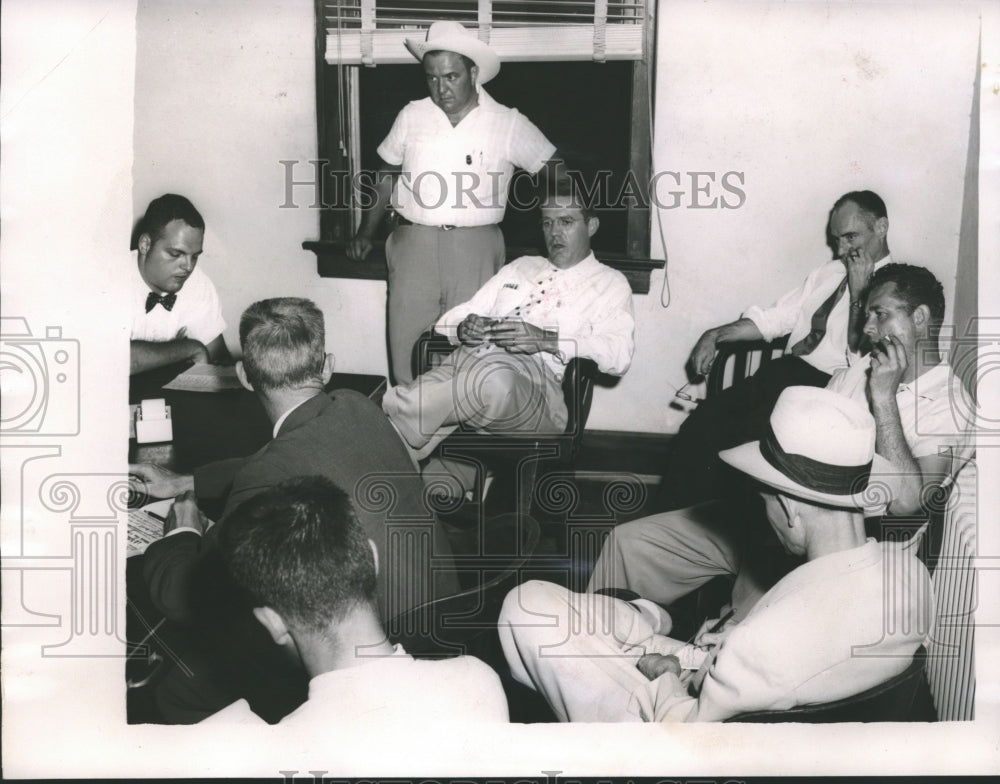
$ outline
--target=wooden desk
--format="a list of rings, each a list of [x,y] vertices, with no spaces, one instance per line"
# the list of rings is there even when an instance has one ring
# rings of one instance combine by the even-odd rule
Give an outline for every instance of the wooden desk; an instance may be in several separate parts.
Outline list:
[[[134,439],[130,441],[129,462],[150,462],[185,474],[200,466],[221,459],[246,456],[252,454],[272,439],[272,426],[255,394],[243,389],[216,393],[183,392],[163,389],[184,367],[171,366],[130,377],[129,402],[134,403],[151,398],[164,398],[171,409],[173,441],[164,443],[138,445]],[[362,393],[380,404],[386,388],[386,378],[374,375],[334,373],[325,390],[351,389]]]

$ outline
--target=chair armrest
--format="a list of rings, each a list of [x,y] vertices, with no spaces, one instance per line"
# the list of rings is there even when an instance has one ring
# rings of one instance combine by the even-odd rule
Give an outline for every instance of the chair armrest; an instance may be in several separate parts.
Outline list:
[[[421,335],[414,346],[411,364],[414,378],[426,372],[436,366],[457,348],[446,337],[437,333],[431,328]]]
[[[752,362],[754,353],[759,353],[761,365],[782,354],[788,342],[788,336],[786,335],[769,342],[763,340],[734,342],[721,344],[706,382],[706,395],[710,398],[718,395],[723,389],[736,383],[751,375],[753,371]],[[731,359],[733,372],[730,384],[726,385],[726,371]]]

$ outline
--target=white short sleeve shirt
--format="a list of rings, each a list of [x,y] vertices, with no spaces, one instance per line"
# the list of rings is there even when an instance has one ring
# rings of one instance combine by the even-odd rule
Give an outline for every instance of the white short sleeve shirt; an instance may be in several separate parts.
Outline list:
[[[165,342],[178,338],[183,328],[185,336],[207,345],[224,331],[226,324],[222,316],[220,299],[210,278],[197,266],[178,293],[173,309],[169,311],[157,304],[148,314],[145,309],[146,298],[151,291],[136,267],[132,268],[131,339],[152,342]]]
[[[454,128],[445,113],[428,98],[411,102],[400,111],[388,135],[378,148],[378,155],[388,163],[402,167],[394,189],[393,206],[402,216],[415,223],[467,227],[497,224],[503,219],[509,186],[515,165],[534,174],[552,157],[556,149],[533,123],[515,109],[501,105],[479,87],[479,104]]]

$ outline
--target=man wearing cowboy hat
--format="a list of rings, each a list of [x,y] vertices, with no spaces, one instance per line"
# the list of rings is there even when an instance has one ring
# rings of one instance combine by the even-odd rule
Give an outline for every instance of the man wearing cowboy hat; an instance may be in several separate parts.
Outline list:
[[[705,625],[692,646],[667,637],[669,618],[653,619],[630,603],[609,596],[573,593],[549,583],[534,581],[513,589],[506,599],[498,622],[501,641],[515,679],[541,692],[562,721],[720,721],[749,711],[776,710],[846,698],[883,682],[903,671],[931,628],[933,604],[929,574],[910,552],[866,538],[862,510],[868,478],[881,460],[875,453],[875,422],[865,405],[830,391],[809,387],[790,387],[779,397],[763,439],[720,452],[720,458],[759,483],[769,522],[785,550],[806,560],[765,594],[742,621],[716,628]]]
[[[347,248],[348,257],[360,261],[370,252],[375,231],[391,199],[400,224],[385,243],[388,266],[388,334],[392,377],[397,384],[412,381],[411,354],[418,337],[448,309],[469,299],[505,262],[504,242],[498,223],[503,219],[509,186],[515,165],[535,174],[553,155],[555,148],[535,126],[516,110],[496,103],[481,86],[499,73],[500,60],[490,47],[456,21],[437,21],[430,26],[425,40],[407,39],[406,47],[423,66],[429,97],[405,105],[378,150],[383,171],[398,174],[395,178],[380,175],[374,204],[367,209],[358,232]]]

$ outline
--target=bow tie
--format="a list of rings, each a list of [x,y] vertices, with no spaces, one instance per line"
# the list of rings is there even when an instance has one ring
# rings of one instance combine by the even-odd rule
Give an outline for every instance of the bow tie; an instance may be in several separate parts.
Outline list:
[[[147,297],[145,305],[145,310],[147,314],[159,303],[166,311],[171,311],[176,301],[177,296],[175,292],[161,296],[151,291]]]

